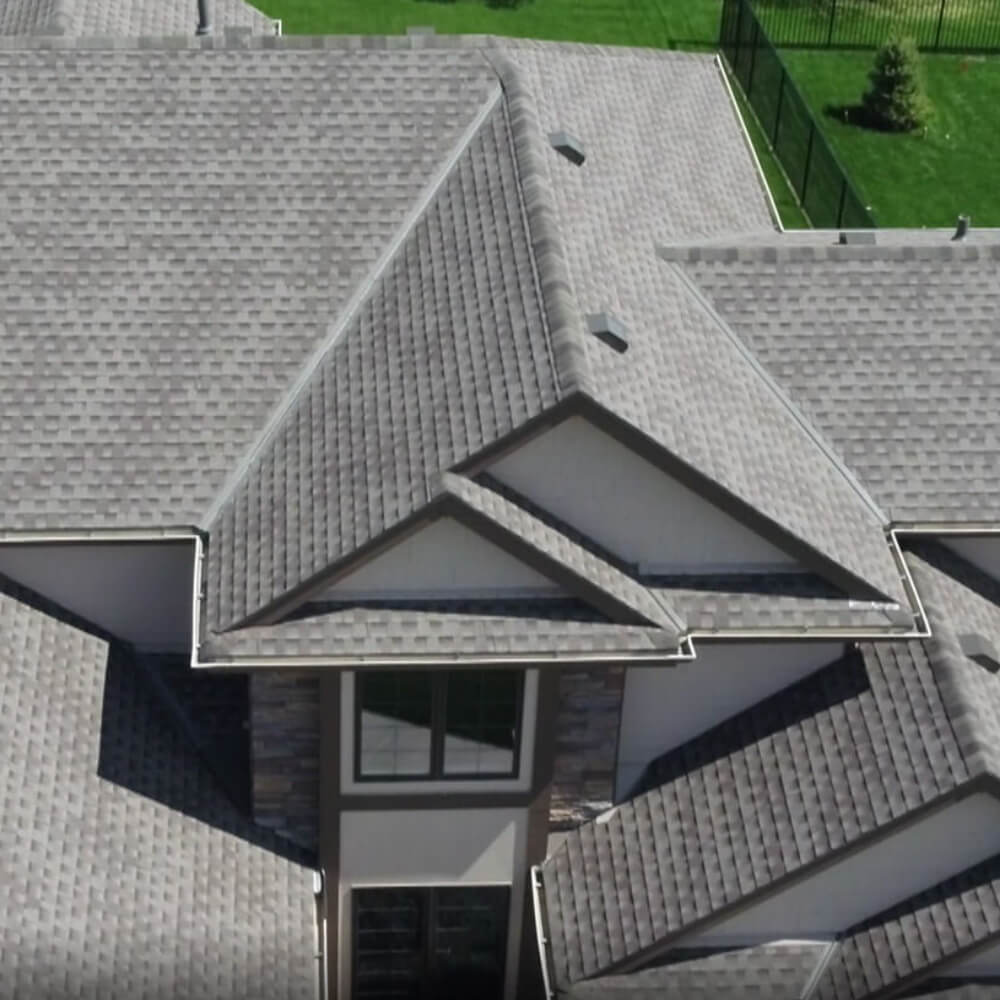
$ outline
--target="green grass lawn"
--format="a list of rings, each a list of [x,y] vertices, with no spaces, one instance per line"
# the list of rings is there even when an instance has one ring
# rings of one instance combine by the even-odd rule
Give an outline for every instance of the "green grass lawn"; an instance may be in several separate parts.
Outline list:
[[[516,8],[490,8],[484,0],[255,0],[255,4],[272,17],[281,19],[285,33],[324,34],[400,34],[412,25],[432,25],[441,33],[486,33],[525,37],[673,48],[716,48],[721,7],[721,0],[525,0]]]
[[[1000,226],[1000,190],[996,178],[996,165],[1000,160],[1000,57],[962,57],[951,55],[924,55],[923,62],[928,91],[936,112],[926,136],[915,134],[887,134],[852,125],[823,112],[825,108],[857,104],[865,88],[873,53],[783,50],[782,58],[830,139],[833,148],[881,226],[951,226],[959,213],[972,215],[973,224]]]

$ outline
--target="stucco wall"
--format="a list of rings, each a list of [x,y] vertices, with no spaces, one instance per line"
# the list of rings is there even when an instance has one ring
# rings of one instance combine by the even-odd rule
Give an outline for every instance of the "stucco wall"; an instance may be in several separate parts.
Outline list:
[[[665,571],[769,568],[794,565],[794,560],[749,529],[579,417],[573,417],[533,439],[489,468],[491,474],[627,561]]]
[[[316,848],[318,838],[320,705],[319,678],[315,675],[299,671],[255,671],[250,678],[250,709],[253,812],[257,822],[308,848]]]
[[[106,631],[145,650],[177,651],[190,649],[192,603],[194,540],[144,543],[0,544],[0,572],[41,594]]]
[[[559,591],[555,583],[452,518],[442,518],[418,530],[338,581],[321,595],[320,599],[334,599],[404,596],[417,594],[423,597],[492,595],[508,593],[551,593]]]
[[[944,808],[910,826],[834,864],[701,933],[679,942],[686,946],[720,946],[792,937],[826,937],[834,934],[1000,851],[1000,802],[988,795],[976,794]]]
[[[615,792],[618,801],[627,796],[649,762],[661,754],[838,658],[844,649],[841,643],[780,643],[734,644],[698,642],[696,660],[671,666],[629,668],[625,680]]]
[[[979,537],[965,537],[943,536],[944,543],[959,555],[975,565],[995,579],[1000,580],[1000,535]]]
[[[528,814],[525,809],[416,809],[387,811],[349,811],[341,814],[340,883],[341,970],[339,998],[350,998],[351,921],[350,916],[350,892],[352,888],[384,886],[504,884],[511,886],[511,906],[508,925],[506,999],[515,999],[526,887],[525,857]]]

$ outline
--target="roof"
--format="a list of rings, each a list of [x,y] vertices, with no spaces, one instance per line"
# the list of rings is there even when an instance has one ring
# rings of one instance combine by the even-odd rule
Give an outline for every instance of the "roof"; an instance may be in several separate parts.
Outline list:
[[[844,657],[731,718],[652,763],[640,783],[640,794],[618,806],[610,817],[574,830],[541,867],[556,980],[563,985],[605,972],[742,901],[950,792],[970,777],[970,770],[952,728],[932,665],[920,642],[863,644]]]
[[[812,1000],[875,1000],[898,995],[910,984],[946,970],[947,965],[1000,938],[1000,857],[994,857],[936,885],[849,929],[840,941],[811,995]]]
[[[0,580],[0,689],[3,693],[4,724],[0,731],[0,875],[6,902],[0,910],[0,995],[33,997],[73,995],[120,997],[175,995],[210,1000],[223,996],[313,1000],[315,983],[312,875],[298,851],[248,821],[227,797],[180,730],[176,729],[129,651],[81,627],[68,616],[25,591]]]
[[[1000,385],[1000,353],[996,347],[1000,307],[1000,233],[976,231],[959,243],[939,231],[879,231],[874,245],[838,245],[835,233],[681,244],[662,251],[674,266],[681,266],[860,479],[893,521],[967,523],[998,520],[995,462],[1000,440],[1000,415],[995,404]]]
[[[827,950],[824,943],[794,943],[790,942],[716,951],[674,952],[669,960],[638,972],[620,976],[607,976],[581,982],[559,993],[568,1000],[690,1000],[743,1000],[751,996],[766,1000],[799,1000],[812,972]]]
[[[192,35],[198,22],[198,9],[196,0],[0,0],[0,36],[21,36],[26,35],[104,37],[154,36],[159,37]],[[244,0],[214,0],[212,18],[214,31],[222,32],[226,28],[247,28],[258,34],[271,35],[275,34],[275,22]]]
[[[0,374],[0,515],[3,530],[145,528],[198,524],[207,513],[314,351],[321,347],[344,309],[476,114],[497,92],[496,78],[478,52],[470,49],[352,51],[296,48],[296,39],[259,39],[254,47],[197,48],[192,37],[190,47],[116,42],[92,50],[81,43],[50,49],[28,39],[0,48],[3,218],[0,222],[0,329],[6,362]]]

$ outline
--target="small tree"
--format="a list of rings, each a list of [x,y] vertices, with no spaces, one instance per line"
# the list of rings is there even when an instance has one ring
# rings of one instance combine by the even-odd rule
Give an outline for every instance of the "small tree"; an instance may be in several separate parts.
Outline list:
[[[874,65],[869,74],[870,88],[863,98],[863,106],[866,116],[873,126],[889,131],[910,131],[925,126],[931,114],[931,105],[924,89],[920,68],[920,56],[913,38],[901,38],[894,35],[876,53]]]

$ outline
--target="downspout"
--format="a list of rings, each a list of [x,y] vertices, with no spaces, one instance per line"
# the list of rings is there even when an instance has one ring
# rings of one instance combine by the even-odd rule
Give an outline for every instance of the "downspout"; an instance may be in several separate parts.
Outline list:
[[[314,926],[314,956],[316,963],[315,981],[316,991],[316,1000],[326,1000],[327,994],[327,978],[325,942],[326,934],[325,895],[325,875],[321,868],[313,872],[314,911],[315,915]]]
[[[537,946],[541,969],[546,1000],[553,1000],[555,994],[551,985],[548,957],[548,938],[545,932],[543,922],[543,913],[540,896],[543,889],[539,865],[533,865],[530,870],[530,877]]]

